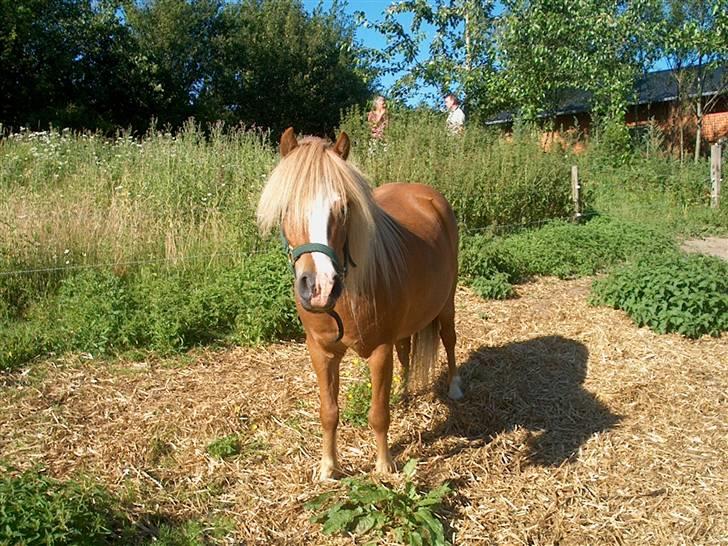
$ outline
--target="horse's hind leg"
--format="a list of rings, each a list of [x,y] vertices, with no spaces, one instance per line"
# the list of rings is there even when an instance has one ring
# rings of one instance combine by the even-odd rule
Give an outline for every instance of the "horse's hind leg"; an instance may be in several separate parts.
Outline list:
[[[320,397],[320,419],[323,431],[322,440],[322,457],[320,465],[320,480],[332,479],[339,470],[336,445],[336,431],[339,419],[338,397],[339,391],[339,365],[344,353],[333,354],[326,351],[313,342],[308,338],[307,343],[312,362],[318,381]]]
[[[388,446],[388,432],[390,421],[389,401],[391,388],[393,368],[393,345],[385,344],[376,348],[368,360],[369,367],[371,374],[372,393],[371,406],[369,414],[369,423],[375,435],[377,449],[376,472],[389,473],[395,470]]]
[[[456,336],[455,323],[454,288],[453,293],[447,304],[438,317],[440,324],[440,336],[446,351],[448,367],[448,397],[456,401],[464,397],[462,389],[461,378],[457,370],[455,355]]]

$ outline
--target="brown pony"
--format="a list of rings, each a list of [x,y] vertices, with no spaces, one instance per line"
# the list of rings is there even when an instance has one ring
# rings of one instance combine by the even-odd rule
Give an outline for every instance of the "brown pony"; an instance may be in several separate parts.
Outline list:
[[[422,184],[387,184],[373,190],[365,177],[346,160],[351,145],[348,136],[342,132],[334,145],[313,136],[298,141],[290,127],[280,140],[281,161],[273,171],[263,191],[256,214],[263,234],[280,225],[294,269],[296,304],[320,390],[320,417],[323,430],[323,451],[320,469],[320,479],[329,479],[338,471],[336,432],[339,416],[339,363],[349,347],[368,360],[371,373],[372,395],[369,423],[375,434],[377,449],[376,471],[389,472],[395,470],[386,440],[390,423],[389,400],[393,370],[393,350],[395,346],[407,380],[411,351],[413,356],[412,373],[426,379],[438,355],[438,333],[447,353],[449,396],[457,400],[463,396],[455,361],[454,295],[457,281],[458,232],[453,210],[439,191]]]

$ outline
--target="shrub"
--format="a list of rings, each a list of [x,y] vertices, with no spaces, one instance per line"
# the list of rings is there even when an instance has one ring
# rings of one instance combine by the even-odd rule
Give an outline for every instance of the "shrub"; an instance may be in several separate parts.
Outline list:
[[[285,254],[277,248],[269,252],[264,253],[245,263],[239,272],[240,290],[238,294],[241,304],[236,318],[233,340],[245,344],[269,342],[279,339],[294,339],[303,337],[303,329],[297,314],[293,293],[293,277],[290,271]]]
[[[89,482],[68,480],[64,482],[53,479],[36,470],[17,473],[12,472],[0,478],[0,544],[23,544],[28,546],[45,544],[64,545],[95,545],[110,544],[117,537],[118,525],[126,523],[117,510],[113,497],[104,489]]]
[[[470,284],[474,292],[481,297],[487,299],[506,299],[512,297],[514,293],[513,286],[509,281],[509,275],[501,272],[495,272],[491,275],[487,276],[480,276],[473,279]]]
[[[135,333],[128,331],[125,327],[134,309],[135,305],[125,280],[108,271],[98,270],[88,270],[62,280],[53,312],[57,331],[53,345],[55,350],[77,350],[100,354],[106,353],[114,349],[125,348],[135,343]]]
[[[596,305],[604,305],[625,310],[639,326],[647,325],[658,333],[676,332],[691,338],[696,338],[706,334],[717,336],[728,329],[728,264],[716,258],[697,255],[680,255],[675,253],[652,257],[630,263],[618,268],[607,277],[593,283],[591,302]]]
[[[564,278],[592,275],[635,255],[656,254],[673,251],[675,246],[671,240],[646,227],[603,218],[597,218],[583,225],[558,221],[552,222],[537,230],[526,231],[507,237],[500,238],[484,235],[464,237],[460,255],[460,272],[465,281],[484,297],[504,298],[510,295],[509,285],[535,275],[549,275]]]

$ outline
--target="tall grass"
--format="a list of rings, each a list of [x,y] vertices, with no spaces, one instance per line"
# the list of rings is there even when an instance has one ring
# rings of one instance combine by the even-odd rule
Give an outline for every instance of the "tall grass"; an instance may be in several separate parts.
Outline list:
[[[140,140],[123,133],[112,139],[63,131],[14,134],[0,141],[0,368],[14,368],[44,353],[76,350],[99,354],[141,348],[167,353],[210,342],[253,343],[295,337],[301,333],[293,308],[290,274],[277,247],[259,241],[254,220],[255,204],[266,177],[277,160],[276,151],[260,133],[214,127],[205,130],[189,122],[177,135],[153,129]],[[443,117],[432,113],[394,110],[384,142],[371,142],[363,112],[350,112],[341,124],[353,139],[353,161],[377,184],[398,181],[424,182],[440,189],[452,203],[464,233],[498,233],[507,228],[571,215],[570,165],[579,162],[589,205],[643,223],[654,213],[657,227],[672,232],[689,221],[695,230],[727,225],[725,213],[706,212],[706,170],[662,158],[630,156],[615,166],[597,146],[577,158],[565,149],[542,150],[538,133],[519,127],[509,137],[471,124],[462,136],[452,136],[445,130]]]
[[[608,214],[629,221],[649,225],[666,233],[683,236],[728,232],[728,207],[724,206],[718,209],[710,209],[710,168],[708,159],[703,158],[696,162],[689,160],[682,162],[667,153],[659,145],[661,141],[658,134],[645,142],[638,142],[630,154],[623,156],[619,162],[610,161],[597,142],[589,148],[588,152],[575,158],[579,165],[582,181],[592,190],[590,206],[604,214]]]
[[[353,137],[355,160],[375,183],[398,182],[423,182],[440,189],[451,202],[462,225],[471,228],[528,223],[548,218],[567,217],[571,213],[570,180],[570,158],[561,150],[544,151],[540,145],[538,133],[523,127],[505,139],[498,131],[473,125],[462,135],[452,136],[445,128],[444,118],[433,113],[394,110],[383,142],[371,142],[364,116],[355,109],[344,120],[341,127]]]

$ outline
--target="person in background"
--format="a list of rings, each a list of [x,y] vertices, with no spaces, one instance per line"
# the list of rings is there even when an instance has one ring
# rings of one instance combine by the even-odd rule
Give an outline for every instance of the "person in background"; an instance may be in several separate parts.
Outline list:
[[[448,93],[444,98],[445,104],[448,111],[448,115],[446,123],[448,130],[453,134],[459,134],[463,131],[465,120],[465,115],[460,105],[459,99],[452,93]]]
[[[368,114],[368,121],[371,132],[372,139],[377,140],[383,140],[384,132],[388,124],[388,114],[386,104],[384,97],[380,95],[375,98],[373,109]]]

